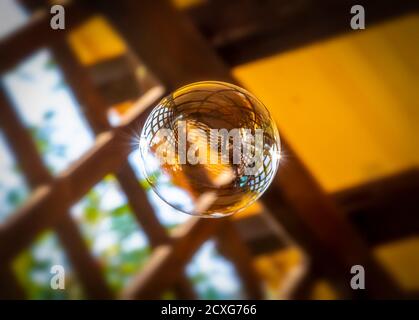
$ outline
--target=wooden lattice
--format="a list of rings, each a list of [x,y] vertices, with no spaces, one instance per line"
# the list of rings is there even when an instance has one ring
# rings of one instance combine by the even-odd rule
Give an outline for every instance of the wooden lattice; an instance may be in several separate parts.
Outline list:
[[[30,199],[0,227],[0,296],[10,298],[23,297],[22,292],[10,269],[11,260],[32,242],[41,231],[51,228],[56,231],[88,296],[92,298],[113,298],[112,294],[100,271],[97,262],[90,254],[75,223],[69,215],[69,208],[109,173],[115,173],[135,215],[148,237],[153,248],[152,256],[145,267],[122,294],[123,298],[158,298],[167,288],[175,288],[179,297],[194,298],[194,293],[185,275],[184,267],[202,243],[214,236],[219,236],[224,250],[235,265],[249,298],[262,298],[260,282],[253,269],[250,254],[238,236],[230,219],[209,220],[192,219],[169,236],[159,222],[127,159],[131,147],[121,141],[126,133],[138,128],[138,123],[143,123],[150,109],[168,92],[190,82],[202,80],[218,80],[236,83],[225,66],[187,20],[166,1],[97,1],[97,8],[77,2],[66,9],[67,24],[65,31],[52,31],[49,27],[49,15],[39,16],[28,25],[0,44],[0,73],[4,73],[39,47],[50,47],[75,95],[85,110],[85,115],[96,136],[95,145],[72,166],[57,176],[52,177],[45,168],[30,136],[13,109],[4,92],[0,90],[0,125],[32,191]],[[398,296],[398,288],[371,256],[370,251],[307,171],[287,143],[283,140],[283,146],[292,161],[279,174],[263,201],[275,219],[284,225],[311,257],[313,265],[336,283],[342,284],[353,264],[363,264],[369,276],[369,295],[376,297]],[[106,107],[83,68],[72,55],[65,44],[64,35],[97,10],[105,15],[125,39],[133,51],[139,56],[162,83],[165,89],[159,88],[152,89],[137,102],[137,109],[116,128],[111,128],[106,121]],[[341,292],[351,295],[356,294],[345,289]]]

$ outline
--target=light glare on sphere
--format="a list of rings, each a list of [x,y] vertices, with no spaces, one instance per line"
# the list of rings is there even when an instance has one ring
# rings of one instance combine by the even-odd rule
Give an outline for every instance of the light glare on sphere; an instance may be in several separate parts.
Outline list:
[[[194,83],[183,87],[162,99],[149,115],[141,132],[139,145],[141,158],[140,162],[144,177],[153,190],[160,198],[173,207],[185,213],[202,217],[223,217],[240,211],[258,199],[265,191],[273,179],[278,168],[280,153],[280,140],[275,124],[266,108],[260,101],[247,91],[234,85],[221,82],[208,81]],[[174,190],[177,196],[173,198]]]

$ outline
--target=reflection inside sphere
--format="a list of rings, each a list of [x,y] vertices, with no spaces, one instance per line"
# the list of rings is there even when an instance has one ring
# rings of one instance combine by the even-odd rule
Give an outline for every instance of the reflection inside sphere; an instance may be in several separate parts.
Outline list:
[[[270,184],[278,167],[280,155],[280,139],[274,122],[265,106],[246,90],[231,84],[220,82],[208,81],[195,83],[182,87],[163,99],[150,113],[141,132],[139,145],[141,169],[146,180],[157,195],[170,205],[185,213],[205,217],[220,217],[233,214],[248,206],[260,197]],[[174,202],[168,194],[169,190],[175,188],[183,197]]]

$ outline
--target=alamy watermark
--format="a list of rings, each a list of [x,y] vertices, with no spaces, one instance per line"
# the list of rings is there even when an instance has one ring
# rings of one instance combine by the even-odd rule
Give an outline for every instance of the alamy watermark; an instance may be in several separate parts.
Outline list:
[[[350,270],[351,274],[355,275],[351,278],[350,285],[353,290],[360,290],[358,289],[364,290],[365,288],[365,270],[363,266],[361,265],[353,265]]]
[[[54,30],[64,30],[65,28],[65,10],[64,6],[60,5],[52,5],[50,9],[50,13],[54,15],[50,18],[50,27]]]
[[[50,285],[51,289],[56,290],[65,290],[65,270],[64,266],[60,265],[53,265],[50,270],[50,273],[53,275],[50,280]]]
[[[193,128],[187,129],[187,121],[178,121],[176,130],[162,128],[158,130],[151,140],[151,145],[156,156],[162,165],[187,164],[193,165],[200,164],[227,164],[244,165],[244,175],[256,175],[263,164],[264,154],[264,129],[254,129],[236,128],[228,130],[226,129],[211,129],[205,130],[197,128]]]
[[[350,25],[353,30],[356,30],[365,29],[365,10],[363,6],[361,5],[355,5],[351,7],[350,13],[353,14],[353,15],[350,21]]]
[[[56,4],[50,7],[50,13],[53,15],[50,20],[50,27],[54,30],[65,30],[65,9],[63,5]],[[353,30],[361,30],[365,29],[365,8],[361,5],[353,5],[350,10],[350,13],[354,16],[352,16],[350,21],[350,25]]]

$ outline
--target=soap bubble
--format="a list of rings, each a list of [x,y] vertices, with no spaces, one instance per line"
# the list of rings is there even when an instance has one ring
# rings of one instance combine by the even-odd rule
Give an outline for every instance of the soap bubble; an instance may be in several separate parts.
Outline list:
[[[141,169],[146,180],[156,194],[169,205],[185,213],[202,217],[223,217],[240,211],[258,199],[266,190],[276,174],[280,157],[280,140],[276,126],[265,106],[251,94],[242,88],[228,83],[212,81],[204,81],[190,84],[179,89],[162,99],[149,115],[141,132],[139,144]],[[175,192],[177,197],[172,197]]]

